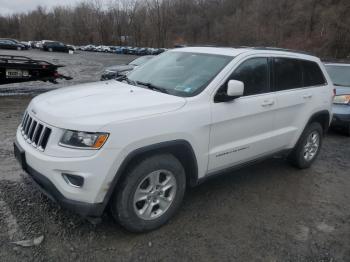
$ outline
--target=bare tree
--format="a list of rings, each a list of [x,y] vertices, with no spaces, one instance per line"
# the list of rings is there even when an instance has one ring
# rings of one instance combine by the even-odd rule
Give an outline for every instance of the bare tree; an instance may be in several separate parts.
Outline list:
[[[203,45],[212,44],[232,46],[247,45],[255,46],[259,45],[285,47],[311,51],[322,56],[347,57],[350,53],[350,0],[344,0],[187,0],[111,0],[107,5],[98,0],[84,0],[73,7],[60,6],[50,9],[39,6],[34,10],[26,13],[0,16],[0,37],[10,37],[25,40],[33,40],[52,39],[77,44],[133,45],[138,46],[170,47],[177,43]]]

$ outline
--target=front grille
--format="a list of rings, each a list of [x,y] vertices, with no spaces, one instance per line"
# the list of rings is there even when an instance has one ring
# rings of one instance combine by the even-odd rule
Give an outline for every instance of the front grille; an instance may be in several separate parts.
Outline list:
[[[21,131],[21,133],[26,142],[30,144],[34,147],[41,151],[44,151],[48,142],[52,130],[48,127],[36,120],[32,117],[26,112],[24,116],[20,127]]]

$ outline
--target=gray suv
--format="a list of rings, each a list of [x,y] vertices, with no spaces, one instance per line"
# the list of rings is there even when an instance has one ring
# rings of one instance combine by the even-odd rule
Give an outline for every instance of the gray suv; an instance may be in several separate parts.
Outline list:
[[[334,99],[333,112],[332,127],[341,129],[345,130],[346,134],[350,137],[350,64],[333,63],[331,64],[326,64],[325,66],[336,88],[336,95]]]

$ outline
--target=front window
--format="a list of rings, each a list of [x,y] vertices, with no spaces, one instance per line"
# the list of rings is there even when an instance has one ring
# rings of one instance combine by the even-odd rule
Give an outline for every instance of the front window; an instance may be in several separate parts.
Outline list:
[[[341,86],[350,86],[350,66],[326,65],[326,69],[332,80],[334,84],[334,85]]]
[[[266,93],[270,91],[269,82],[269,74],[268,59],[260,57],[258,58],[253,58],[246,61],[241,64],[234,72],[231,76],[229,80],[236,80],[240,81],[244,83],[244,96],[254,95]]]
[[[164,89],[168,93],[174,95],[185,97],[193,96],[201,92],[210,82],[234,57],[219,55],[173,51],[171,52],[167,52],[156,57],[143,66],[136,69],[128,75],[128,79],[136,83],[147,83],[148,86],[152,86]]]

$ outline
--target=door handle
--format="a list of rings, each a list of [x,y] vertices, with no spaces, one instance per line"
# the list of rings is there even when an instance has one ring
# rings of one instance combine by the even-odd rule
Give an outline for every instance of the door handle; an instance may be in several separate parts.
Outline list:
[[[303,95],[304,100],[305,99],[309,99],[312,98],[312,94],[305,94],[307,95]]]
[[[266,107],[271,106],[275,104],[275,101],[273,100],[265,100],[261,105],[262,107]]]
[[[266,107],[274,105],[275,101],[274,103],[274,100],[265,100],[261,105],[262,107]]]

